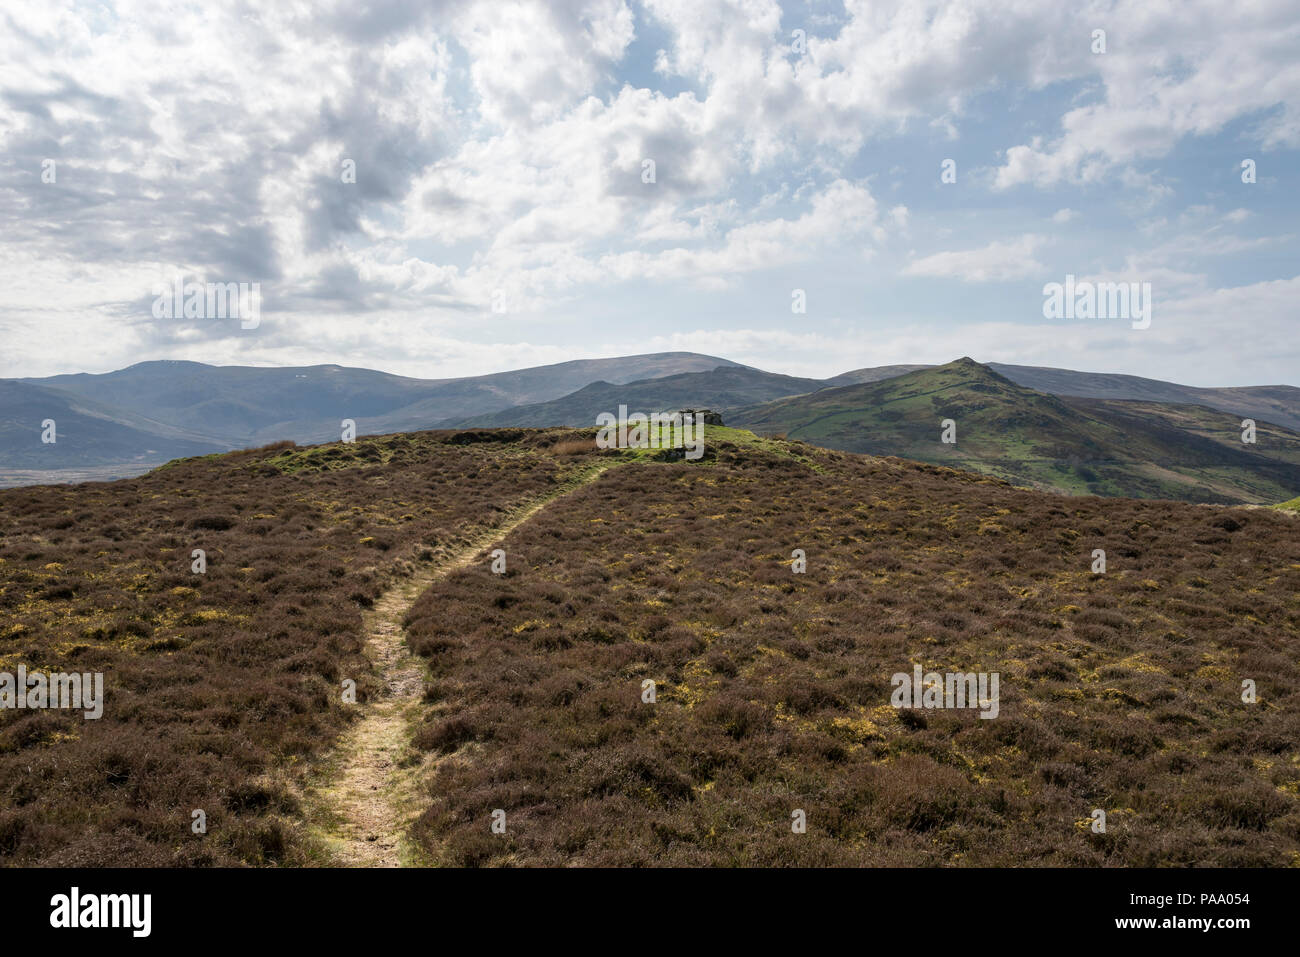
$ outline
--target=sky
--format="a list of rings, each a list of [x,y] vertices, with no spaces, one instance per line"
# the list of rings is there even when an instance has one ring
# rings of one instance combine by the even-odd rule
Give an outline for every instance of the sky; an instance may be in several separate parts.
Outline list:
[[[772,0],[551,0],[547,2],[100,2],[0,0],[0,377],[107,371],[154,358],[261,366],[333,363],[438,379],[577,359],[676,350],[702,352],[786,374],[823,377],[866,366],[973,359],[1142,375],[1204,386],[1300,383],[1300,9],[1293,0],[1091,2],[776,2]],[[1124,316],[1045,318],[1045,285],[1074,281],[1138,283],[1153,304],[1146,328]],[[197,283],[259,283],[257,322],[220,316],[158,317],[158,297],[178,276]]]

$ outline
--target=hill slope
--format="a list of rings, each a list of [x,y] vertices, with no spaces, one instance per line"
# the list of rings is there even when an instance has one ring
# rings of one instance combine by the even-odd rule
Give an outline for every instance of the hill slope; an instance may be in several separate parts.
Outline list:
[[[409,840],[432,863],[466,865],[748,866],[1276,866],[1300,860],[1300,616],[1300,544],[1295,518],[1277,511],[1048,495],[932,465],[853,455],[716,428],[701,462],[596,450],[586,433],[509,430],[396,435],[310,448],[263,449],[172,463],[143,477],[104,484],[0,490],[0,667],[104,673],[103,718],[54,709],[0,709],[0,866],[292,866],[334,862],[307,825],[339,764],[332,749],[397,693],[407,698],[411,717],[381,763],[375,796],[408,795]],[[394,626],[429,673],[400,692],[383,682],[366,640],[371,617],[397,589],[430,584]],[[914,672],[998,674],[997,711],[895,705],[893,679]],[[490,540],[509,556],[509,571],[497,575],[487,551],[445,566]],[[190,808],[205,808],[209,833],[190,840]],[[340,681],[356,676],[357,704],[340,700]],[[507,834],[487,831],[496,808],[508,811]],[[1108,812],[1104,835],[1088,828],[1094,808]],[[207,549],[207,572],[191,572],[194,547]],[[792,809],[806,812],[807,833],[791,833]],[[1104,575],[1092,572],[1094,548],[1110,556]],[[1245,678],[1257,683],[1258,703],[1241,700]]]
[[[567,396],[550,402],[516,407],[489,415],[475,416],[448,424],[456,427],[479,426],[539,426],[562,425],[581,427],[594,425],[598,414],[607,412],[617,415],[620,404],[626,406],[629,412],[649,413],[687,408],[709,408],[721,411],[768,401],[780,397],[806,393],[821,388],[820,380],[790,377],[733,365],[702,372],[643,380],[620,385],[607,382],[595,382]]]
[[[865,368],[854,370],[834,376],[824,381],[823,386],[830,388],[881,381],[914,372],[935,367],[927,364],[913,364],[909,365],[895,365]]]
[[[1290,498],[1300,487],[1300,435],[1275,426],[1260,425],[1256,446],[1242,445],[1237,417],[1205,408],[1062,398],[1030,390],[967,358],[952,363],[876,382],[826,390],[737,411],[729,423],[763,432],[779,432],[827,447],[879,455],[891,455],[973,469],[1025,486],[1070,492],[1210,502],[1270,504]],[[957,444],[943,444],[940,423],[946,419],[955,420]]]
[[[990,368],[1016,383],[1038,391],[1064,396],[1101,399],[1132,400],[1170,404],[1201,405],[1241,417],[1248,417],[1300,431],[1300,388],[1284,385],[1214,388],[1195,387],[1130,375],[1089,373],[1062,369],[988,363]]]
[[[1300,430],[1300,388],[1284,385],[1213,388],[1187,386],[1176,383],[1123,374],[1086,372],[1064,369],[995,363],[985,365],[1012,382],[1043,393],[1073,397],[1199,405],[1236,415]],[[879,381],[917,371],[936,368],[932,365],[896,365],[858,369],[827,379],[824,384],[829,387]]]
[[[228,450],[230,445],[125,411],[58,389],[42,387],[11,380],[0,380],[0,467],[7,469],[69,469],[113,463],[159,464],[170,459]],[[54,443],[42,443],[42,423],[49,418],[55,422]]]

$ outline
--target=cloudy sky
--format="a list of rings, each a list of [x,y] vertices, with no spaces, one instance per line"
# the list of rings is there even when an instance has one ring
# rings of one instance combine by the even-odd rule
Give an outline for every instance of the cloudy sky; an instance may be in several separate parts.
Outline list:
[[[0,1],[0,377],[106,370],[157,357],[254,366],[332,362],[428,377],[468,375],[576,358],[668,350],[700,351],[795,375],[828,375],[864,366],[960,357],[1138,374],[1204,385],[1300,383],[1300,11],[1293,0],[1062,3],[1057,0],[933,3],[736,0],[551,0],[547,2],[100,2]],[[1155,308],[1147,330],[1122,319],[1044,319],[1043,285],[1066,278],[1150,283]],[[193,281],[261,283],[261,321],[154,318],[156,284],[180,274]],[[1254,161],[1255,182],[1243,182],[1243,160]],[[801,289],[807,312],[791,311]]]

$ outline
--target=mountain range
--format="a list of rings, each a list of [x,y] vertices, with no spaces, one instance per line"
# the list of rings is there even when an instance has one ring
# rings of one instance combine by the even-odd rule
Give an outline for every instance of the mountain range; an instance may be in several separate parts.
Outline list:
[[[1074,493],[1266,504],[1300,494],[1300,388],[1284,385],[1229,388],[1196,387],[1133,376],[961,360],[941,366],[898,365],[856,369],[824,380],[780,375],[709,355],[675,352],[570,362],[457,379],[422,379],[336,365],[278,368],[219,366],[172,360],[144,362],[111,373],[0,380],[0,484],[58,480],[60,470],[104,468],[144,470],[171,459],[291,440],[304,444],[338,440],[342,419],[355,420],[359,435],[447,428],[594,425],[598,413],[708,407],[722,412],[728,424],[796,438],[838,450],[897,456],[981,471],[1017,484]],[[951,417],[957,425],[956,444],[940,442],[940,421]],[[1242,419],[1257,420],[1256,443],[1242,443]],[[57,442],[42,442],[43,421],[56,421]]]

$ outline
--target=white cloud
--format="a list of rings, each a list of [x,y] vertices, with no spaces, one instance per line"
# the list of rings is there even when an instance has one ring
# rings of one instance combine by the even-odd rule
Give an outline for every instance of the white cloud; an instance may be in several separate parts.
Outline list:
[[[501,364],[556,349],[549,331],[579,307],[617,316],[635,284],[651,282],[657,295],[714,290],[718,311],[745,312],[750,288],[784,282],[792,265],[812,284],[859,283],[855,302],[871,302],[886,265],[900,261],[899,237],[962,235],[971,249],[931,252],[903,265],[901,274],[987,284],[1041,274],[1042,215],[995,191],[993,214],[972,226],[964,216],[989,204],[989,189],[1028,184],[1052,191],[1054,233],[1087,273],[1115,266],[1181,297],[1211,294],[1207,260],[1268,249],[1267,263],[1294,261],[1295,240],[1270,221],[1265,182],[1279,169],[1264,152],[1300,146],[1300,17],[1282,0],[1235,7],[1214,3],[1095,2],[1065,9],[1050,0],[930,2],[849,0],[825,16],[768,0],[609,0],[284,5],[130,0],[96,6],[54,0],[5,6],[0,52],[0,321],[3,373],[17,374],[51,361],[119,364],[181,348],[190,356],[274,362],[334,348],[379,361],[388,351],[480,361],[479,344],[454,346],[467,316],[482,317],[498,291],[537,328],[536,345],[500,351]],[[173,270],[265,284],[266,333],[247,338],[224,328],[156,328],[144,314],[153,277]],[[1243,154],[1261,159],[1260,198],[1195,195],[1166,160],[1192,139],[1230,130]],[[1003,158],[934,205],[912,156],[968,156],[966,136],[977,124]],[[1109,29],[1109,53],[1092,56],[1088,39],[1098,22]],[[41,160],[58,159],[58,184],[39,183]],[[1155,216],[1150,207],[1178,198],[1186,213]],[[1104,225],[1106,219],[1142,219],[1142,234]],[[879,251],[870,269],[845,277],[836,272]],[[789,49],[795,26],[808,31],[806,54]],[[342,160],[356,161],[357,183],[340,182]],[[656,161],[656,182],[642,182],[644,160]]]
[[[1020,279],[1045,273],[1046,267],[1035,259],[1034,252],[1047,241],[1041,235],[1028,234],[1010,242],[995,241],[976,249],[938,252],[912,261],[903,270],[903,275],[915,277],[953,278],[968,282],[987,282]]]
[[[593,0],[579,5],[516,0],[509,2],[467,4],[451,21],[451,31],[469,55],[471,76],[480,99],[480,112],[486,120],[501,125],[543,123],[585,98],[601,75],[610,71],[634,36],[634,14],[623,0]]]
[[[1300,45],[1300,25],[1293,6],[1284,0],[1257,3],[1230,12],[1214,0],[1190,0],[1184,3],[1118,3],[1108,10],[1090,9],[1069,14],[1061,34],[1087,37],[1086,21],[1110,24],[1108,53],[1092,56],[1088,64],[1060,65],[1056,79],[1096,75],[1102,83],[1103,99],[1070,110],[1060,118],[1060,135],[1048,144],[1039,139],[1009,148],[994,181],[998,189],[1026,183],[1045,187],[1063,181],[1098,182],[1118,166],[1167,154],[1182,138],[1217,133],[1232,121],[1250,118],[1254,121],[1251,150],[1300,147],[1300,63],[1293,53]]]

